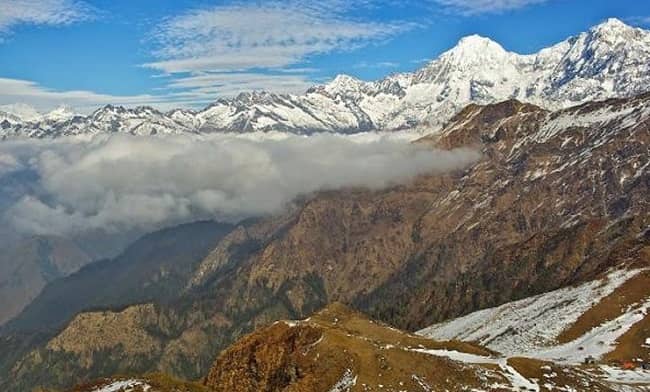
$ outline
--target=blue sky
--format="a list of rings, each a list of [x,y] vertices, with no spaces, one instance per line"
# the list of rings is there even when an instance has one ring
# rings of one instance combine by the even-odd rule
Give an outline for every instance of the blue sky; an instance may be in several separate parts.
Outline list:
[[[172,107],[200,107],[220,97],[231,96],[241,91],[265,89],[281,92],[302,92],[311,84],[327,81],[341,72],[367,80],[376,79],[394,72],[412,71],[452,46],[463,36],[475,33],[492,38],[509,50],[530,53],[583,31],[609,17],[616,17],[636,26],[650,27],[650,2],[635,0],[364,0],[354,2],[341,0],[303,1],[111,0],[0,0],[0,105],[21,101],[46,111],[64,103],[83,111],[108,103],[132,105],[149,104],[165,109]]]

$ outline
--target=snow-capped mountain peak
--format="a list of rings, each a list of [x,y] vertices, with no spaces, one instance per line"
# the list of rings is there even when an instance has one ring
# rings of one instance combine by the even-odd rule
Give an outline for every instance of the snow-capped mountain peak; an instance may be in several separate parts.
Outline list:
[[[486,104],[509,99],[515,99],[551,109],[557,109],[591,101],[614,97],[626,97],[645,92],[650,84],[650,31],[629,26],[617,19],[609,19],[587,31],[533,54],[518,54],[508,50],[489,38],[473,35],[461,39],[458,44],[415,72],[395,74],[374,82],[366,82],[347,75],[339,75],[330,82],[312,87],[303,95],[277,94],[270,92],[243,93],[234,98],[219,99],[201,111],[176,110],[165,113],[146,107],[132,109],[108,105],[86,117],[62,118],[57,121],[42,120],[27,123],[23,117],[10,114],[0,117],[0,137],[40,137],[102,132],[106,131],[139,134],[155,133],[280,131],[298,133],[329,132],[360,132],[374,130],[416,129],[429,133],[436,130],[469,103]]]
[[[610,18],[605,21],[593,27],[589,31],[590,33],[599,35],[603,37],[624,35],[629,33],[644,30],[635,28],[626,24],[619,19],[615,18]]]
[[[446,53],[453,53],[459,56],[473,56],[481,54],[505,53],[505,49],[498,43],[489,38],[476,34],[474,34],[461,38],[456,46]]]
[[[43,116],[46,120],[53,121],[60,121],[67,120],[74,117],[76,114],[73,109],[64,105],[62,105],[57,108],[49,112]]]
[[[498,43],[488,38],[478,35],[471,35],[461,39],[456,46],[445,52],[436,60],[428,64],[424,69],[434,69],[442,67],[446,73],[454,73],[470,71],[479,72],[488,68],[495,67],[500,67],[508,63],[512,63],[511,58],[514,54],[507,51]]]
[[[591,28],[590,30],[578,36],[593,44],[613,46],[624,46],[633,45],[639,43],[648,44],[648,40],[650,36],[650,32],[640,28],[636,28],[628,25],[618,19],[612,18],[604,22]]]
[[[326,84],[314,87],[308,91],[313,92],[318,92],[326,94],[333,98],[339,96],[358,95],[366,87],[367,83],[351,76],[345,74],[341,74],[336,76],[333,80]]]

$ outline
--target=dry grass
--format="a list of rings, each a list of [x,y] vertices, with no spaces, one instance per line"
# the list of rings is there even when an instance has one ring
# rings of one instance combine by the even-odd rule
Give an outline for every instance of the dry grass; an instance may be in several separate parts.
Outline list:
[[[474,344],[459,342],[436,342],[398,330],[372,320],[339,304],[332,304],[306,321],[295,324],[278,323],[250,335],[222,354],[208,380],[208,384],[214,391],[233,392],[268,392],[281,390],[285,392],[328,391],[347,373],[356,377],[356,384],[350,388],[350,392],[385,391],[464,391],[473,389],[494,391],[511,390],[510,381],[497,363],[474,364],[455,361],[448,358],[419,352],[414,349],[445,349],[487,356],[492,352]],[[540,385],[547,384],[570,390],[577,390],[610,391],[576,369],[518,357],[509,363],[527,377],[539,379]],[[301,343],[292,337],[305,335],[309,332],[314,332],[313,338]],[[287,350],[292,353],[281,358],[276,353]],[[283,336],[292,338],[282,341]]]
[[[413,351],[409,348],[447,349],[468,352],[479,355],[490,355],[489,351],[475,345],[461,342],[436,342],[403,332],[366,318],[362,315],[335,303],[309,321],[324,330],[322,342],[315,347],[315,355],[319,357],[337,358],[339,368],[351,369],[358,378],[354,391],[373,390],[422,390],[421,381],[436,390],[461,390],[461,386],[471,388],[483,385],[475,369],[446,359]],[[334,379],[330,386],[338,380]]]
[[[608,387],[594,380],[585,380],[584,374],[579,367],[561,366],[549,362],[528,358],[522,358],[508,358],[508,364],[516,369],[520,374],[529,379],[537,380],[541,391],[563,390],[590,391],[612,391]]]

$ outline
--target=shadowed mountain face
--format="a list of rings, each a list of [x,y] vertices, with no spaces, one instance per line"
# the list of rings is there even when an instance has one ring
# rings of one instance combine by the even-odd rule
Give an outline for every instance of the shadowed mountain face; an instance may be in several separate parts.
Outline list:
[[[50,237],[31,237],[14,243],[1,245],[0,258],[0,326],[18,314],[28,304],[35,298],[47,283],[70,274],[74,272],[91,261],[91,257],[84,252],[76,243],[62,238]]]
[[[164,303],[134,305],[117,312],[101,311],[79,314],[55,336],[26,355],[3,378],[7,390],[19,390],[44,382],[53,386],[65,386],[108,374],[157,370],[192,379],[204,376],[218,352],[244,333],[281,318],[302,318],[332,301],[341,301],[370,314],[374,318],[411,331],[438,321],[599,277],[612,266],[646,267],[650,262],[649,200],[650,95],[598,102],[553,112],[514,101],[485,106],[471,105],[454,117],[441,132],[420,141],[444,148],[467,146],[481,150],[483,159],[466,171],[422,177],[410,184],[380,191],[350,190],[321,193],[303,201],[296,210],[236,228],[220,241],[186,278],[179,296]]]
[[[232,225],[213,222],[198,222],[162,230],[144,236],[130,246],[117,258],[93,263],[70,276],[52,282],[46,286],[42,292],[24,311],[8,324],[6,329],[24,331],[48,331],[58,328],[80,311],[99,308],[115,308],[137,303],[153,301],[162,303],[177,297],[196,266],[220,240],[224,236],[232,229]]]

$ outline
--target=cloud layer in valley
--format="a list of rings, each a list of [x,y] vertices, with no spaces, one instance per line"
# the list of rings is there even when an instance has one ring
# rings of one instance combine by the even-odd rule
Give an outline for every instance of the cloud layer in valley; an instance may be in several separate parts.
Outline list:
[[[24,233],[74,236],[95,230],[114,232],[129,230],[146,231],[168,225],[200,219],[238,220],[243,218],[280,212],[296,197],[317,191],[357,186],[379,188],[406,181],[419,174],[456,169],[469,164],[478,158],[478,153],[466,150],[440,151],[376,135],[354,136],[321,135],[309,137],[278,135],[235,136],[222,134],[206,137],[157,137],[103,136],[90,139],[76,139],[8,141],[0,144],[0,205],[3,222]]]

